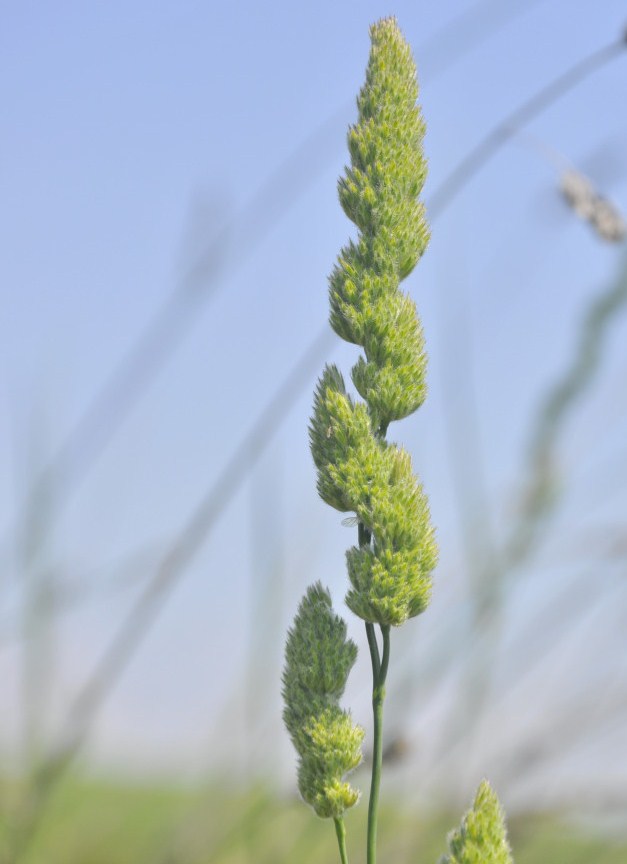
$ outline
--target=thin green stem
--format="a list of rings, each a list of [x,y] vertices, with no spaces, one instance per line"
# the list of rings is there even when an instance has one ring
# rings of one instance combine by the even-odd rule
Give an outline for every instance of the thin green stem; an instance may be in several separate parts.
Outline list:
[[[366,630],[373,671],[373,678],[378,678],[380,666],[380,655],[375,633],[374,624],[366,622]],[[358,522],[358,542],[360,548],[365,548],[371,545],[371,533],[362,522]]]
[[[346,833],[344,821],[342,817],[336,817],[334,820],[340,855],[341,864],[348,864],[348,858],[346,846]]]
[[[373,671],[373,681],[379,677],[380,669],[380,662],[379,651],[375,633],[374,624],[366,622],[366,631],[370,652]]]
[[[383,640],[383,656],[380,670],[379,683],[382,688],[386,682],[390,653],[390,625],[381,625]]]
[[[383,641],[383,651],[380,665],[376,668],[373,660],[373,694],[372,699],[374,723],[374,736],[371,783],[368,813],[367,846],[367,864],[376,864],[376,849],[379,793],[382,761],[382,744],[383,704],[385,696],[385,683],[389,664],[390,646],[390,625],[381,625]],[[367,628],[372,628],[372,635],[376,645],[373,624],[365,624],[370,642],[370,633]]]

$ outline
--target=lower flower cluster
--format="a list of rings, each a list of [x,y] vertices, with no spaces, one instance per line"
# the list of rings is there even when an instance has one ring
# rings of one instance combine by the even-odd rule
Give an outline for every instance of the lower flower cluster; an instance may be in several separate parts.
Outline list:
[[[340,708],[339,701],[344,691],[348,675],[356,659],[357,647],[346,636],[346,623],[333,612],[330,595],[320,583],[309,587],[300,605],[286,644],[286,661],[283,674],[284,720],[299,757],[298,778],[299,790],[304,800],[323,818],[338,818],[359,799],[359,792],[343,779],[346,775],[361,763],[364,730],[353,722],[349,713]]]

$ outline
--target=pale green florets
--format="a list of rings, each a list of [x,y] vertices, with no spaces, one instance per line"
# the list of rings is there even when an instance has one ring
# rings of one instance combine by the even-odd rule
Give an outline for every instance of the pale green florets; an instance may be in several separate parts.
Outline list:
[[[387,446],[382,452],[385,475],[374,487],[368,500],[357,507],[358,518],[373,536],[370,546],[351,548],[347,554],[348,572],[352,587],[347,594],[346,603],[353,612],[366,621],[387,625],[398,626],[422,612],[427,606],[431,592],[431,572],[437,561],[437,547],[430,522],[427,498],[412,472],[410,457],[406,452],[393,446]]]
[[[374,263],[390,265],[400,279],[404,278],[415,266],[428,241],[428,232],[422,204],[416,200],[426,179],[426,163],[422,148],[425,126],[417,104],[418,90],[415,66],[410,51],[394,19],[384,19],[371,27],[372,45],[364,84],[357,101],[359,116],[357,124],[349,129],[348,142],[352,165],[339,182],[339,196],[344,210],[368,240]]]
[[[449,852],[441,858],[439,864],[512,864],[512,857],[506,834],[504,815],[497,797],[488,782],[484,780],[479,787],[471,810],[464,816],[460,828],[451,833],[448,838]]]
[[[426,357],[423,334],[413,301],[400,291],[373,304],[370,326],[365,329],[363,344],[366,358],[360,357],[352,370],[352,380],[358,392],[366,400],[375,428],[386,427],[391,420],[398,420],[414,412],[422,403],[426,395]]]
[[[345,810],[356,804],[359,798],[359,791],[342,779],[344,775],[353,770],[360,764],[362,757],[361,747],[365,731],[353,723],[349,714],[336,706],[331,706],[309,720],[304,729],[304,738],[307,742],[301,755],[298,772],[299,790],[304,800],[311,805],[321,818],[340,817]]]
[[[330,323],[341,337],[365,349],[352,370],[352,381],[364,403],[355,402],[347,392],[341,373],[334,366],[326,367],[316,390],[310,433],[311,450],[318,472],[318,492],[327,503],[341,511],[353,511],[365,530],[360,548],[349,549],[347,560],[351,587],[345,600],[350,609],[367,622],[397,626],[423,611],[428,603],[437,553],[426,497],[412,470],[408,454],[383,439],[390,422],[410,415],[423,403],[426,393],[426,357],[423,333],[413,301],[399,289],[400,282],[414,267],[427,245],[429,231],[419,197],[427,172],[422,147],[424,124],[416,102],[418,91],[415,68],[410,51],[394,19],[384,19],[371,28],[372,45],[365,82],[358,99],[359,119],[348,135],[351,164],[339,182],[339,195],[344,210],[361,231],[341,252],[330,278]]]
[[[346,393],[342,377],[335,366],[326,367],[317,389],[310,433],[312,451],[318,471],[318,489],[324,500],[342,511],[354,511],[362,525],[372,534],[372,542],[368,547],[350,549],[347,554],[348,572],[352,587],[347,594],[346,603],[353,612],[366,621],[396,626],[422,612],[428,603],[431,587],[430,574],[437,560],[437,551],[426,497],[412,470],[410,454],[374,435],[365,405],[354,403]]]
[[[292,628],[288,633],[283,676],[284,720],[299,756],[298,782],[301,795],[321,817],[338,817],[358,800],[359,793],[342,778],[358,766],[362,758],[361,747],[365,731],[352,722],[350,714],[339,707],[339,701],[344,691],[349,672],[356,660],[357,648],[346,636],[346,623],[333,612],[329,593],[318,583],[309,587],[300,605]]]
[[[314,411],[309,432],[311,450],[318,472],[318,490],[321,497],[329,504],[342,512],[353,510],[356,498],[360,497],[358,490],[367,485],[368,466],[376,449],[367,408],[364,404],[355,404],[347,393],[342,375],[335,366],[326,366],[319,383],[314,398]],[[343,474],[357,475],[352,483]],[[359,488],[353,488],[356,482]]]
[[[417,409],[425,397],[425,355],[423,337],[413,304],[399,291],[399,283],[412,271],[427,245],[429,234],[422,204],[417,200],[426,176],[426,161],[423,154],[424,123],[416,101],[418,94],[415,66],[408,46],[393,19],[384,19],[371,28],[372,46],[364,85],[358,99],[359,120],[349,131],[348,142],[352,163],[339,182],[339,197],[345,212],[361,231],[356,243],[350,242],[341,252],[330,278],[330,324],[342,338],[364,347],[365,357],[353,371],[353,380],[359,392],[367,401],[376,426],[385,428],[390,422],[407,416]]]

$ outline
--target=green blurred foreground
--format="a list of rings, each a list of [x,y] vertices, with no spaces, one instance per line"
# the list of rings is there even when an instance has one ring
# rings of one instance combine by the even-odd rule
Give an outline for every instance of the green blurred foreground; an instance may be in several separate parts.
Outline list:
[[[262,790],[240,794],[217,786],[203,790],[187,791],[165,786],[137,786],[72,779],[66,782],[50,804],[22,864],[161,864],[323,864],[335,860],[337,853],[332,825],[315,817],[299,800],[282,800]],[[516,864],[624,864],[627,860],[627,841],[605,841],[588,836],[565,822],[544,815],[507,820]],[[380,827],[381,860],[398,864],[436,864],[443,850],[446,833],[459,823],[461,812],[426,820],[388,804],[382,811]],[[360,805],[347,821],[351,864],[363,864],[366,808]],[[18,788],[2,785],[2,859],[8,861],[6,843],[8,825],[14,822]]]

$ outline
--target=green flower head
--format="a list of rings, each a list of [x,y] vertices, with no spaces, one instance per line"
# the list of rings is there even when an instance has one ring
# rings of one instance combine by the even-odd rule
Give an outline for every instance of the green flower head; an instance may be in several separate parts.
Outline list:
[[[419,195],[426,176],[426,163],[422,146],[425,126],[417,104],[418,88],[414,61],[394,18],[380,21],[371,28],[372,45],[364,85],[357,101],[359,115],[357,123],[349,130],[348,144],[352,162],[339,182],[339,197],[344,210],[360,231],[359,239],[343,248],[330,278],[331,325],[341,337],[364,347],[365,355],[353,369],[353,381],[360,395],[366,400],[376,425],[382,426],[408,415],[421,405],[426,395],[424,338],[413,302],[399,291],[399,283],[412,271],[428,243],[429,232]]]
[[[301,795],[321,817],[338,817],[358,800],[359,793],[342,778],[360,763],[364,730],[353,723],[349,713],[338,707],[349,673],[356,660],[357,648],[346,636],[346,623],[333,612],[330,595],[320,584],[309,587],[301,602],[286,644],[283,678],[284,720],[299,756],[298,778]]]
[[[504,815],[497,797],[488,782],[484,780],[479,787],[471,810],[466,813],[459,828],[452,832],[448,837],[449,852],[441,858],[439,864],[512,864],[512,857],[506,834]]]
[[[422,147],[424,124],[416,101],[418,93],[415,67],[409,50],[394,19],[381,20],[371,28],[372,45],[364,85],[357,101],[359,116],[348,137],[351,164],[339,182],[340,203],[361,233],[342,250],[330,278],[331,325],[341,337],[363,347],[364,352],[352,369],[352,381],[363,402],[355,401],[347,392],[343,376],[335,366],[326,367],[316,390],[310,433],[311,450],[318,473],[318,490],[324,501],[343,512],[352,510],[370,539],[346,554],[351,587],[345,600],[352,611],[367,622],[398,626],[426,609],[431,591],[431,573],[437,561],[437,550],[426,497],[412,470],[409,454],[383,438],[390,422],[410,415],[423,402],[426,392],[426,357],[423,334],[414,302],[400,290],[400,283],[414,267],[427,245],[428,230],[419,196],[427,172]]]

